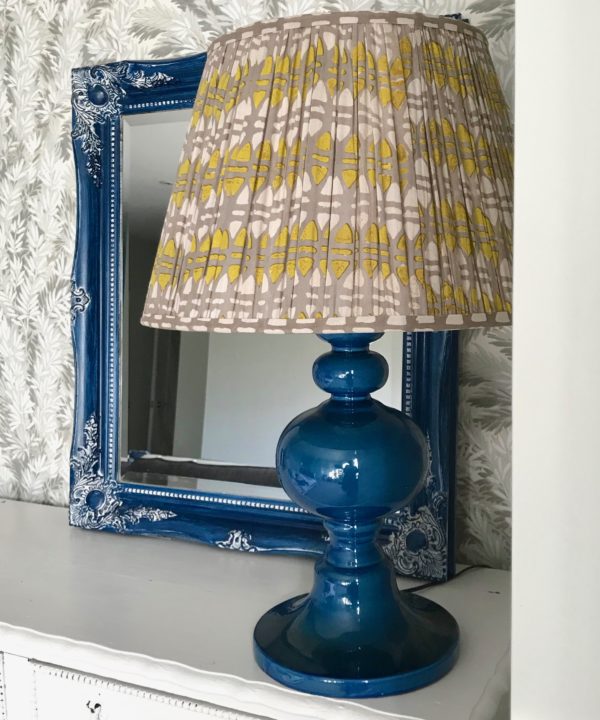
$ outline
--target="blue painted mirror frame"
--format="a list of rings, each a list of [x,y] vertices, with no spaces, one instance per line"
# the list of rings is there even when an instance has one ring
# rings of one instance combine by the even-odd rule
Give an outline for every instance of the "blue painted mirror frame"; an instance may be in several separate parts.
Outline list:
[[[120,482],[119,425],[121,292],[121,116],[192,107],[207,54],[203,53],[182,59],[145,62],[122,62],[73,70],[73,140],[78,198],[76,250],[72,278],[72,329],[76,374],[75,410],[70,479],[70,524],[83,528],[134,534],[179,537],[243,551],[320,555],[327,539],[319,519],[308,515],[292,501],[276,501],[233,495],[147,486]],[[430,443],[430,465],[425,486],[409,507],[388,518],[381,529],[381,544],[400,574],[443,581],[454,573],[454,508],[458,333],[405,333],[403,367],[403,409],[419,423]]]

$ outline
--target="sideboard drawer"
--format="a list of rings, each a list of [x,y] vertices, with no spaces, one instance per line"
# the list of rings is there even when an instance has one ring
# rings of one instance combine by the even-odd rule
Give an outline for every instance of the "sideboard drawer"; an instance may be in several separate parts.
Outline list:
[[[6,702],[5,682],[4,663],[4,654],[0,651],[0,720],[6,720],[7,715]]]
[[[35,720],[130,720],[137,717],[146,720],[197,720],[202,717],[226,720],[267,720],[266,718],[230,710],[226,708],[159,693],[132,685],[122,684],[106,679],[81,673],[63,668],[30,661],[33,673],[36,713]]]

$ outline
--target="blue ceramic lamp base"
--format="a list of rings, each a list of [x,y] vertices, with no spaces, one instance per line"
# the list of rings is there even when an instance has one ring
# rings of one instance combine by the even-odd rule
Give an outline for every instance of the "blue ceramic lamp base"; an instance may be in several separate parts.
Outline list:
[[[312,593],[293,598],[271,609],[259,620],[254,633],[254,652],[258,665],[277,681],[301,691],[341,698],[372,697],[406,692],[430,684],[449,672],[458,655],[458,624],[448,612],[428,599],[398,590],[393,569],[374,540],[382,517],[407,504],[423,483],[426,458],[426,440],[414,422],[403,413],[372,399],[370,393],[383,386],[387,378],[387,362],[368,346],[382,334],[358,333],[321,335],[334,349],[317,359],[312,372],[316,383],[332,397],[294,420],[285,429],[277,447],[277,467],[283,487],[298,504],[323,518],[330,540],[323,558],[316,565]]]
[[[316,640],[313,626],[306,637],[302,629],[311,613],[311,596],[304,595],[285,601],[263,615],[256,627],[254,635],[254,652],[256,660],[261,669],[280,683],[304,692],[339,698],[358,698],[384,696],[408,692],[433,683],[447,673],[455,663],[458,653],[458,626],[453,617],[439,605],[422,597],[406,593],[398,599],[396,623],[380,620],[377,636],[366,636],[357,647],[355,637],[332,638],[326,635]]]

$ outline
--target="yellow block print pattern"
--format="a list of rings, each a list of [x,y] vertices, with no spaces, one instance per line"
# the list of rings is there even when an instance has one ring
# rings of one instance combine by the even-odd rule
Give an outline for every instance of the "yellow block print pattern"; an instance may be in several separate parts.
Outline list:
[[[388,13],[332,14],[325,25],[317,15],[267,23],[220,38],[211,47],[198,92],[153,271],[143,321],[159,327],[236,330],[279,328],[285,330],[423,328],[478,326],[511,320],[512,134],[506,108],[482,33],[458,21]]]

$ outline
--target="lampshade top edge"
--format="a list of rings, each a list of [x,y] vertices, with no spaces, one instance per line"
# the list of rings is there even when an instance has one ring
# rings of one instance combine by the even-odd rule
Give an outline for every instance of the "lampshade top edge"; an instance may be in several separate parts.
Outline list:
[[[342,25],[352,25],[381,24],[425,26],[449,29],[469,35],[476,35],[487,42],[487,37],[483,31],[462,20],[444,16],[432,16],[421,13],[408,13],[393,11],[341,11],[316,14],[309,14],[278,18],[258,22],[238,28],[222,35],[212,41],[208,48],[208,54],[220,45],[246,38],[250,38],[283,30],[294,30],[309,27],[320,27],[324,29]]]

